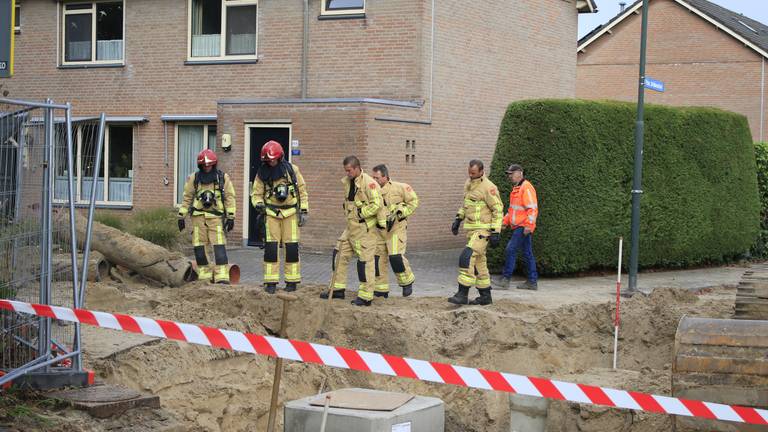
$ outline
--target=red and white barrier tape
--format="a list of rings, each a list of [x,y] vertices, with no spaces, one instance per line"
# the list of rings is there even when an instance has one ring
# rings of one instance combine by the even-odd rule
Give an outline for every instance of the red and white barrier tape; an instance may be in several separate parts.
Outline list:
[[[582,403],[651,412],[763,425],[768,425],[768,410],[676,398],[519,375],[393,356],[345,348],[258,335],[209,327],[141,317],[4,300],[0,300],[0,308],[18,312],[123,331],[231,350],[372,373],[446,384]]]

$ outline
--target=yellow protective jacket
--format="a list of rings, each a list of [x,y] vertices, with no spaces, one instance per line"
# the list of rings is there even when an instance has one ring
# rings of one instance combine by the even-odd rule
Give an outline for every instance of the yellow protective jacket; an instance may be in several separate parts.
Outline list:
[[[365,173],[362,173],[352,181],[347,177],[342,178],[342,182],[344,186],[345,196],[344,207],[348,223],[362,223],[366,224],[368,228],[372,228],[377,224],[385,226],[387,214],[386,209],[383,205],[380,186],[372,177]]]
[[[182,201],[179,210],[179,216],[183,217],[187,215],[191,208],[192,216],[198,216],[203,215],[207,218],[219,218],[226,214],[227,218],[234,219],[236,212],[236,198],[234,186],[228,175],[229,174],[219,172],[216,179],[223,179],[223,187],[218,185],[219,180],[213,183],[195,185],[196,173],[189,175],[185,182]],[[213,191],[217,202],[209,209],[205,209],[200,201],[200,196],[207,190]],[[222,201],[221,192],[222,188],[225,196]]]
[[[464,229],[471,230],[481,229],[500,232],[502,223],[503,211],[503,205],[497,187],[487,178],[484,176],[477,179],[468,179],[465,185],[464,203],[457,213],[457,217],[464,221]]]
[[[300,210],[308,212],[308,194],[305,181],[297,166],[290,163],[296,178],[296,185],[294,185],[287,171],[284,176],[270,184],[266,183],[257,175],[253,182],[251,192],[251,203],[254,207],[260,204],[264,204],[266,208],[266,214],[273,217],[281,218],[286,218],[295,214],[297,210],[297,204],[300,200]],[[288,186],[289,194],[287,199],[281,202],[276,198],[275,194],[276,188],[284,184]]]
[[[419,200],[414,190],[408,184],[392,181],[390,181],[381,188],[384,205],[390,215],[395,215],[395,220],[403,221],[413,214],[419,204]]]

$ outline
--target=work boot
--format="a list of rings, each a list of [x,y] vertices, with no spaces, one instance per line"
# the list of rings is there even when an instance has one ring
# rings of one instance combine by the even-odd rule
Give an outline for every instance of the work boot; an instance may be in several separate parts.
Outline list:
[[[408,284],[408,285],[402,287],[402,293],[403,297],[407,297],[411,295],[412,293],[412,284]]]
[[[537,290],[537,283],[535,282],[526,281],[526,282],[517,286],[517,289],[530,290]]]
[[[492,278],[493,286],[494,289],[505,290],[509,289],[511,285],[511,281],[512,282],[510,277],[503,276],[500,276]]]
[[[286,285],[284,290],[287,292],[292,292],[297,290],[297,282],[286,282]]]
[[[345,290],[334,290],[332,294],[332,298],[335,299],[345,299]],[[329,292],[325,291],[320,294],[320,298],[323,299],[328,299],[328,293]]]
[[[448,299],[448,302],[459,305],[465,305],[469,303],[468,296],[469,291],[469,287],[459,284],[457,293],[452,297]]]
[[[480,296],[476,298],[469,303],[471,305],[488,305],[492,304],[491,288],[486,288],[484,289],[478,289]]]
[[[365,300],[359,297],[355,297],[357,298],[350,303],[356,306],[371,306],[371,304],[372,302],[368,300]]]
[[[379,291],[375,291],[374,294],[375,297],[379,297],[388,298],[389,292]]]
[[[276,283],[266,283],[264,287],[265,291],[269,294],[274,294],[276,293],[277,285]]]
[[[219,280],[221,281],[217,281],[216,284],[230,285],[230,281],[228,280]]]

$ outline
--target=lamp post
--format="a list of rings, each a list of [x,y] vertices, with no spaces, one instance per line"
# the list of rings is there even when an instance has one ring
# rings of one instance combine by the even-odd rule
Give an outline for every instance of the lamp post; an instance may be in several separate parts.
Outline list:
[[[639,252],[640,224],[640,200],[642,192],[642,175],[644,128],[644,95],[647,37],[648,5],[649,0],[643,0],[642,5],[641,43],[640,50],[637,115],[635,130],[634,167],[633,181],[631,193],[632,199],[631,230],[631,238],[630,261],[628,290],[625,294],[630,296],[637,292],[637,275]]]

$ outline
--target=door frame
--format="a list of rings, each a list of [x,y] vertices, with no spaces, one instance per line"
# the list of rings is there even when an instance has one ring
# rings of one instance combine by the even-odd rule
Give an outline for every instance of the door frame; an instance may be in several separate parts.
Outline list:
[[[288,129],[288,141],[287,146],[290,150],[285,156],[290,163],[291,157],[290,153],[292,138],[292,123],[288,122],[283,123],[271,122],[262,123],[250,121],[244,124],[244,135],[245,139],[244,146],[244,157],[243,186],[245,201],[245,205],[243,209],[243,225],[242,234],[243,246],[248,247],[249,223],[249,217],[251,201],[250,200],[251,185],[250,172],[250,162],[251,156],[250,152],[251,138],[251,129],[258,128],[283,128]]]

